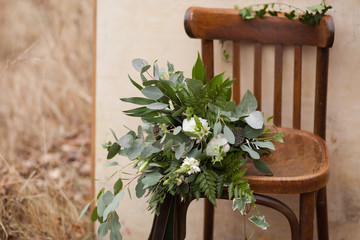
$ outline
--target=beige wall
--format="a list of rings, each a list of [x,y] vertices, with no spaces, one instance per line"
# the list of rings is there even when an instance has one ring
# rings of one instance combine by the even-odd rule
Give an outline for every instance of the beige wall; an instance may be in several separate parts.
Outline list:
[[[130,84],[127,78],[128,73],[135,79],[139,79],[137,73],[132,69],[131,60],[138,57],[146,59],[151,63],[158,59],[159,65],[166,66],[166,59],[173,63],[177,69],[184,70],[186,75],[191,74],[192,65],[200,48],[200,41],[188,38],[183,29],[183,17],[186,9],[190,6],[227,7],[231,8],[236,4],[243,8],[254,1],[216,0],[176,0],[172,1],[158,0],[108,0],[104,1],[98,0],[97,4],[96,75],[96,150],[96,166],[95,173],[97,179],[104,180],[112,173],[113,169],[103,167],[107,153],[100,147],[102,143],[112,138],[109,128],[113,128],[118,135],[125,134],[127,130],[123,125],[134,129],[141,121],[125,116],[121,111],[133,107],[119,101],[119,97],[128,97],[141,94]],[[357,15],[360,10],[360,0],[333,1],[326,1],[335,8],[331,12],[335,22],[335,42],[330,54],[329,90],[327,128],[327,141],[329,149],[331,166],[331,178],[328,186],[329,216],[331,240],[360,238],[360,156],[360,149],[357,142],[360,138],[358,127],[360,120],[360,66],[360,53],[359,42],[360,26]],[[124,239],[146,239],[151,227],[152,217],[145,209],[146,205],[143,199],[137,200],[134,194],[133,201],[126,197],[121,203],[119,211]],[[238,213],[232,213],[230,202],[221,202],[216,210],[215,239],[238,239],[242,231],[242,222]],[[286,220],[274,211],[261,208],[271,226],[267,232],[257,230],[253,239],[289,239],[290,234]],[[188,239],[202,239],[202,201],[191,205],[188,220]],[[315,74],[313,70],[304,76],[303,103],[305,107],[302,122],[306,130],[312,130],[312,118],[307,116],[313,111],[312,93],[305,89],[313,87],[311,80]],[[264,96],[272,96],[273,88],[271,84],[274,69],[270,68],[274,53],[272,48],[264,48],[264,80],[271,81],[263,87]],[[284,63],[284,89],[291,91],[292,74],[286,70],[292,66],[292,52],[286,48]],[[290,0],[286,2],[302,8],[316,4],[321,1],[310,0],[300,1]],[[284,202],[297,209],[298,202],[296,196],[281,196]],[[248,65],[252,64],[252,49],[242,45],[242,53],[250,52],[250,57],[241,59]],[[225,70],[230,74],[229,64],[219,61],[217,72]],[[272,107],[267,102],[263,102],[266,114],[271,115]],[[305,47],[304,57],[314,55],[314,51]],[[285,111],[289,112],[291,101],[287,101],[284,92]],[[241,79],[250,79],[253,73],[244,71]],[[288,126],[291,122],[291,117],[284,117],[283,122]],[[251,83],[244,83],[243,90],[252,88]],[[128,160],[117,158],[123,166]],[[304,70],[313,63],[304,62]],[[97,192],[104,183],[96,183]],[[216,54],[220,55],[220,50],[216,42]],[[225,46],[230,49],[228,42]],[[267,2],[260,0],[256,2]]]

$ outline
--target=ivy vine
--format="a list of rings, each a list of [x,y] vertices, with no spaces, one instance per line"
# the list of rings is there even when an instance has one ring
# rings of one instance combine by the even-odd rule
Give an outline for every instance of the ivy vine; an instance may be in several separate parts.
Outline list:
[[[239,13],[244,20],[248,20],[253,19],[257,16],[262,20],[267,13],[271,16],[277,16],[284,11],[284,17],[285,17],[291,20],[297,20],[304,24],[310,25],[311,26],[318,25],[320,21],[324,16],[329,9],[333,9],[331,5],[326,5],[325,0],[321,0],[323,1],[321,3],[316,5],[307,7],[307,10],[303,10],[294,6],[284,3],[254,4],[244,8],[240,9]],[[229,55],[228,51],[224,48],[224,44],[225,40],[220,40],[220,46],[221,44],[223,58],[225,62],[229,62]],[[238,9],[240,8],[236,4],[233,8]]]
[[[278,14],[286,10],[284,14],[285,17],[291,20],[295,20],[298,19],[301,23],[306,24],[312,26],[317,25],[326,13],[332,6],[326,4],[324,0],[320,4],[308,7],[306,11],[288,4],[282,3],[257,4],[255,4],[247,7],[240,10],[239,15],[241,15],[244,20],[252,19],[256,16],[262,19],[267,12],[271,16],[278,16]],[[256,10],[254,8],[260,8]]]

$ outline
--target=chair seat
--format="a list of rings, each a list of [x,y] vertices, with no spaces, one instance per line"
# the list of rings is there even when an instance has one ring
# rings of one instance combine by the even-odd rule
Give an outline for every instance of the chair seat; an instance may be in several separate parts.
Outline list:
[[[258,193],[269,193],[290,194],[312,192],[320,189],[325,186],[328,180],[329,171],[329,167],[327,149],[324,140],[314,134],[301,130],[285,128],[278,128],[284,135],[284,143],[275,143],[276,150],[269,154],[261,157],[270,167],[274,176],[268,176],[258,171],[250,160],[245,166],[248,170],[246,176],[249,182],[251,189]]]

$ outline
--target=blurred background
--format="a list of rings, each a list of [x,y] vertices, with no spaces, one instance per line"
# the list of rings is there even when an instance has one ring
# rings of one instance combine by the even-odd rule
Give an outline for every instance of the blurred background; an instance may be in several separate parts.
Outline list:
[[[93,0],[70,1],[52,0],[34,0],[30,1],[16,0],[9,1],[0,0],[0,161],[0,239],[93,239],[89,217],[85,216],[81,221],[77,222],[81,209],[91,199],[90,182],[91,167],[90,160],[91,97],[93,13]]]

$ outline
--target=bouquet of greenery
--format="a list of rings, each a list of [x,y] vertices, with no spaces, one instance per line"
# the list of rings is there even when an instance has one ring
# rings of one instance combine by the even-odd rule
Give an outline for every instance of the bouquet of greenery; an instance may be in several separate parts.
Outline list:
[[[135,132],[131,130],[125,135],[118,139],[112,130],[115,139],[114,143],[110,141],[103,145],[108,151],[107,159],[111,159],[119,154],[129,158],[133,168],[137,169],[137,173],[127,184],[123,186],[122,168],[111,175],[121,174],[113,187],[113,191],[105,191],[103,187],[96,198],[97,203],[91,215],[92,222],[98,220],[101,224],[98,230],[99,238],[104,237],[110,229],[110,239],[121,239],[119,218],[115,210],[124,194],[126,188],[137,178],[136,195],[139,199],[144,196],[148,197],[148,209],[158,214],[158,207],[164,200],[166,195],[181,196],[183,200],[205,197],[216,207],[216,199],[222,194],[224,186],[227,186],[229,200],[233,198],[233,209],[239,209],[243,215],[246,204],[255,204],[255,198],[246,178],[243,177],[247,170],[243,165],[251,159],[257,169],[267,174],[272,174],[270,169],[266,163],[260,159],[260,155],[276,149],[271,141],[282,141],[282,134],[264,127],[263,114],[257,110],[257,101],[251,92],[247,91],[238,105],[231,100],[231,89],[233,81],[228,78],[224,80],[224,73],[217,75],[207,83],[206,78],[206,71],[199,55],[192,71],[192,78],[184,78],[183,73],[175,70],[173,64],[167,63],[167,74],[164,69],[159,69],[157,63],[153,63],[153,74],[148,73],[151,67],[145,60],[139,59],[133,60],[133,65],[140,74],[142,86],[129,77],[131,82],[145,97],[139,97],[121,98],[122,101],[140,105],[140,107],[124,111],[127,115],[141,118],[143,122]],[[253,216],[249,220],[265,230],[268,225],[263,217]],[[117,161],[105,163],[109,166],[119,165]],[[84,214],[90,203],[84,209],[80,216]]]

